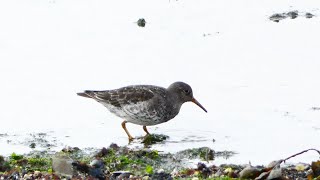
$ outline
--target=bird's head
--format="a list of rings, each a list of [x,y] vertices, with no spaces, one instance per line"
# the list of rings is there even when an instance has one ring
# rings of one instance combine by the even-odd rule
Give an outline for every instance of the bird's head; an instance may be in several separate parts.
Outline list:
[[[204,110],[206,113],[207,111],[193,96],[192,87],[187,84],[183,82],[175,82],[168,87],[168,91],[174,93],[177,97],[177,98],[181,103],[188,102],[190,101],[194,103]]]

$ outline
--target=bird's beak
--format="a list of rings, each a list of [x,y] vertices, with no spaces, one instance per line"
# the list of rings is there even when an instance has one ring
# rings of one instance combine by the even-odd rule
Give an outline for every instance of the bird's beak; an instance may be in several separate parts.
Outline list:
[[[206,112],[208,111],[194,98],[193,97],[191,101],[197,105],[201,108]]]

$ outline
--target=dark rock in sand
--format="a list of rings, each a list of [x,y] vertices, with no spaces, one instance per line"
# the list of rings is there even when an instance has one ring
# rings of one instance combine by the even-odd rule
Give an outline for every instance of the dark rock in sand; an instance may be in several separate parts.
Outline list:
[[[140,18],[137,22],[137,25],[140,27],[145,27],[146,23],[146,22],[144,18]]]
[[[299,12],[296,10],[292,11],[291,11],[283,13],[277,13],[270,16],[269,18],[271,21],[278,22],[281,20],[285,19],[289,17],[289,18],[294,19],[298,17],[298,16],[302,16],[304,15],[299,15]],[[314,15],[308,12],[306,13],[305,13],[304,17],[308,18],[312,18]]]
[[[307,18],[312,18],[314,15],[310,13],[306,13],[305,16]]]
[[[282,13],[283,14],[277,13],[272,15],[269,17],[270,20],[275,22],[279,22],[279,21],[284,19],[288,17],[286,15]]]
[[[299,14],[298,15],[298,11],[291,11],[287,13],[287,16],[291,18],[292,19],[293,19],[297,18]]]

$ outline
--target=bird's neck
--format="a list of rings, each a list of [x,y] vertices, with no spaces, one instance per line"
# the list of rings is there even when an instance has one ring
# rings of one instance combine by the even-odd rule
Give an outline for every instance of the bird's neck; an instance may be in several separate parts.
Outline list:
[[[183,103],[184,102],[181,102],[178,96],[174,93],[168,93],[170,94],[166,97],[169,99],[167,99],[169,106],[166,108],[172,109],[169,111],[171,116],[173,116],[172,118],[178,114]]]

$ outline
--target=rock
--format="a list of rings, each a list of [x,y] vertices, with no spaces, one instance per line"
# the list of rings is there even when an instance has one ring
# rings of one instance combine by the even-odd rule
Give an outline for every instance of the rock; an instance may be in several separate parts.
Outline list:
[[[131,173],[129,172],[125,173],[123,173],[119,175],[117,179],[128,179],[130,177]]]
[[[164,173],[165,172],[164,169],[160,169],[156,172],[159,173]]]
[[[72,165],[73,169],[82,173],[87,173],[85,174],[89,173],[90,169],[90,165],[89,167],[86,163],[78,162],[80,161],[76,161],[72,162]]]
[[[118,151],[120,148],[117,144],[113,143],[111,144],[110,144],[109,148],[114,149],[112,150]]]
[[[146,23],[146,22],[144,18],[140,18],[137,22],[137,25],[140,27],[145,27]]]
[[[223,173],[221,169],[217,169],[219,170],[214,174],[215,177],[219,177],[223,175]]]
[[[103,169],[101,168],[89,168],[89,172],[88,174],[93,177],[98,178],[96,179],[102,180],[106,179],[104,173]]]
[[[151,178],[148,176],[143,176],[142,180],[149,180]]]
[[[39,178],[41,178],[42,174],[40,171],[34,171],[34,177],[38,179]]]
[[[30,148],[34,149],[36,147],[36,143],[32,142],[29,146]]]
[[[269,176],[270,172],[265,172],[261,173],[257,178],[254,179],[257,180],[264,180]]]
[[[103,168],[104,166],[104,162],[100,159],[95,159],[90,162],[90,166],[94,167],[95,168]]]
[[[298,11],[291,11],[287,13],[287,16],[291,18],[292,19],[294,19],[298,17]]]
[[[172,172],[170,173],[172,177],[173,176],[174,177],[179,174],[179,172],[177,168],[174,168]]]
[[[197,170],[201,171],[202,170],[208,167],[203,163],[199,162],[197,165]]]
[[[314,15],[310,13],[306,13],[305,16],[307,18],[312,18]],[[312,107],[316,109],[313,110],[318,110],[316,108],[320,109],[319,107]]]
[[[305,170],[310,168],[311,167],[307,164],[301,163],[297,164],[296,164],[294,168],[298,171],[301,171],[299,172],[304,171],[305,171]]]
[[[109,179],[112,180],[122,179],[127,178],[127,180],[130,176],[132,174],[128,171],[117,171],[113,172],[113,173],[110,177]]]
[[[147,147],[154,144],[160,143],[168,139],[170,137],[162,134],[150,134],[145,136],[144,137],[142,141],[143,144]]]
[[[5,160],[4,157],[0,155],[0,172],[3,172],[10,168],[10,167],[6,162],[5,164]]]
[[[162,180],[163,179],[168,180],[172,180],[173,179],[169,173],[154,173],[151,177],[151,179],[158,180]]]
[[[76,147],[72,147],[68,146],[64,148],[60,151],[65,152],[72,153],[76,152],[80,150],[80,148]]]
[[[313,162],[311,164],[311,168],[313,172],[314,177],[316,177],[320,176],[320,159],[319,161]]]
[[[56,153],[52,159],[52,168],[55,173],[59,175],[69,177],[71,178],[74,173],[73,167],[72,164],[73,160],[69,157],[65,155],[59,154],[61,153]]]
[[[100,157],[98,158],[103,157],[104,157],[109,154],[111,150],[108,148],[107,150],[104,146],[95,156],[96,157]]]
[[[211,171],[204,163],[200,162],[197,164],[197,170],[201,172],[200,173],[204,176],[203,177],[207,178],[211,173]]]
[[[313,173],[312,169],[310,169],[306,172],[306,176],[308,180],[311,179],[313,179]]]
[[[18,171],[14,170],[16,171],[11,172],[11,173],[8,178],[8,179],[13,180],[19,180],[19,175],[20,175]]]
[[[277,165],[279,165],[282,160],[277,160],[270,162],[266,167],[267,171],[268,171],[272,169]]]
[[[27,174],[26,173],[23,177],[24,180],[27,180],[32,179],[32,176],[31,176]]]
[[[279,22],[279,21],[284,19],[288,17],[286,15],[282,13],[283,14],[277,13],[272,15],[269,17],[270,20],[275,22]]]
[[[240,175],[240,179],[254,179],[259,176],[262,172],[261,169],[256,168],[251,166],[248,166],[242,170],[239,174]]]
[[[270,172],[269,177],[268,175],[267,180],[279,179],[282,178],[282,171],[279,164],[278,166],[277,164],[277,166],[273,168]]]

